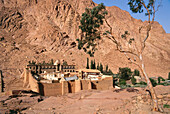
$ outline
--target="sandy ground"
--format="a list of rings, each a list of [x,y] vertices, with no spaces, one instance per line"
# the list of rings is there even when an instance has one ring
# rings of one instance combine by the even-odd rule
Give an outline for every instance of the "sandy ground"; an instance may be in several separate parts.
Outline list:
[[[24,94],[17,96],[0,96],[0,113],[4,114],[9,113],[13,111],[18,111],[25,114],[79,114],[156,114],[160,112],[153,112],[152,109],[152,102],[148,93],[146,92],[144,88],[136,88],[134,89],[125,89],[121,90],[113,89],[103,91],[93,90],[85,90],[75,93],[70,93],[66,95],[62,96],[58,96],[54,97],[55,96],[46,97],[33,94],[29,93],[22,95]],[[163,105],[166,104],[170,105],[170,86],[156,86],[155,89],[158,97],[158,101],[159,107],[160,107],[165,111],[162,113],[169,114],[170,112],[170,108],[163,108]],[[133,90],[134,91],[129,91],[129,90]]]
[[[83,91],[73,94],[69,94],[64,96],[52,97],[50,97],[28,109],[28,110],[23,111],[23,113],[33,114],[38,113],[45,114],[49,113],[58,114],[71,114],[69,113],[76,114],[111,114],[115,113],[126,114],[134,113],[132,114],[139,113],[144,114],[149,113],[153,114],[151,104],[147,103],[147,101],[142,101],[145,99],[140,96],[145,94],[145,93],[143,89],[139,88],[137,92],[128,92],[126,89],[119,92],[114,92],[114,90],[99,91],[95,90]],[[165,112],[170,112],[170,110],[168,111]]]

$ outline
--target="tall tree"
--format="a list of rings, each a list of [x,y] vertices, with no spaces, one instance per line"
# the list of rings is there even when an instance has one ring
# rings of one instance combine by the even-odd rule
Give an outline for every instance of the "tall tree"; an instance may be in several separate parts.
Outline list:
[[[130,78],[132,74],[132,72],[130,68],[126,67],[124,68],[119,68],[119,73],[118,74],[121,80],[122,79],[126,80],[130,79]]]
[[[122,34],[117,36],[118,35],[113,34],[112,27],[108,22],[106,18],[107,12],[104,5],[100,4],[92,9],[88,8],[86,8],[85,13],[82,14],[82,16],[80,28],[82,31],[82,37],[78,40],[79,42],[79,49],[83,48],[88,49],[87,53],[91,56],[93,56],[96,49],[97,44],[96,42],[101,39],[102,33],[101,35],[102,31],[98,28],[103,24],[103,20],[109,28],[109,30],[103,33],[103,38],[107,38],[111,40],[116,46],[117,50],[125,55],[125,56],[129,61],[129,62],[134,64],[138,66],[142,73],[146,81],[151,94],[151,98],[153,99],[153,110],[156,111],[161,110],[158,106],[158,102],[155,91],[147,74],[145,70],[145,67],[143,57],[143,53],[146,46],[146,42],[149,38],[151,29],[154,22],[155,16],[155,14],[158,9],[160,5],[159,4],[156,8],[155,4],[155,0],[129,0],[128,6],[129,5],[131,11],[135,13],[141,13],[145,11],[146,11],[145,15],[148,17],[148,21],[140,27],[138,29],[137,27],[139,34],[138,36],[130,36],[130,33],[126,30],[123,34],[121,32],[118,34]],[[145,37],[142,36],[146,35],[145,36]]]
[[[89,69],[89,58],[87,58],[87,64],[86,69]]]
[[[99,62],[97,65],[97,70],[99,70]]]
[[[103,66],[100,62],[100,66],[99,69],[101,72],[102,74],[103,72]]]
[[[93,68],[94,69],[96,69],[96,64],[94,59]]]
[[[106,65],[106,72],[108,72],[108,65]]]
[[[93,60],[91,60],[91,69],[93,69]]]
[[[93,56],[95,51],[96,49],[97,51],[96,44],[97,46],[96,41],[97,41],[101,38],[99,28],[103,23],[104,16],[107,14],[107,10],[106,12],[105,7],[103,4],[99,4],[98,6],[93,8],[94,9],[88,8],[86,8],[84,13],[82,15],[81,21],[79,22],[82,24],[78,27],[80,28],[82,32],[81,37],[80,39],[77,39],[78,43],[78,49],[82,49],[83,47],[83,50],[91,56]]]

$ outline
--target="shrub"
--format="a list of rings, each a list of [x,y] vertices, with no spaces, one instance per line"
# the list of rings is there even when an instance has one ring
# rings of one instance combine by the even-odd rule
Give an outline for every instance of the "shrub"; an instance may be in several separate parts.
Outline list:
[[[151,78],[149,78],[151,82],[153,87],[155,87],[157,84],[155,80]]]
[[[122,89],[125,89],[126,87],[126,85],[120,85],[121,90]]]
[[[119,80],[119,85],[126,85],[126,81],[122,79]]]
[[[163,108],[170,108],[170,105],[166,104],[165,105],[164,103]]]
[[[168,80],[170,80],[170,73],[169,71]]]
[[[158,77],[158,83],[159,85],[161,80],[164,81],[165,81],[165,79],[161,77]]]
[[[138,84],[143,85],[147,85],[147,83],[143,81],[139,81],[141,82]]]
[[[0,37],[0,41],[3,41],[4,39],[4,37],[2,37],[1,39]]]
[[[131,81],[134,86],[136,83],[136,78],[135,80],[134,76],[132,76]]]

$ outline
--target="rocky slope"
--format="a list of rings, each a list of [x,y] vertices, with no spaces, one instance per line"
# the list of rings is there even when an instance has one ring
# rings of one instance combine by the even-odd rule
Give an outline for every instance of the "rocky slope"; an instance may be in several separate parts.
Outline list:
[[[86,7],[94,7],[96,4],[91,0],[26,0],[0,0],[0,39],[5,39],[0,42],[0,68],[3,72],[7,89],[11,84],[10,80],[19,79],[19,75],[23,72],[23,69],[30,60],[36,60],[37,62],[48,61],[53,58],[54,60],[59,59],[63,59],[67,61],[71,64],[73,63],[77,65],[78,68],[85,67],[86,63],[86,58],[90,56],[86,54],[82,51],[83,50],[79,51],[76,46],[76,40],[80,35],[80,31],[78,28],[79,22],[81,18],[81,15]],[[152,29],[150,38],[146,45],[147,45],[144,54],[145,61],[146,65],[146,69],[150,77],[151,76],[164,76],[166,79],[170,68],[170,46],[170,35],[165,33],[165,32],[161,25],[156,21]],[[113,6],[114,7],[106,7],[109,13],[107,17],[108,21],[113,28],[113,31],[116,35],[119,32],[129,31],[133,37],[138,37],[138,28],[146,22],[132,18],[128,12],[124,11],[117,7]],[[96,59],[96,62],[101,62],[105,65],[108,64],[112,71],[115,73],[117,72],[119,67],[126,67],[137,68],[129,63],[124,56],[124,55],[115,50],[115,45],[108,40],[103,38],[99,43],[98,50],[95,55],[95,57],[89,59]],[[103,29],[108,29],[104,24]]]

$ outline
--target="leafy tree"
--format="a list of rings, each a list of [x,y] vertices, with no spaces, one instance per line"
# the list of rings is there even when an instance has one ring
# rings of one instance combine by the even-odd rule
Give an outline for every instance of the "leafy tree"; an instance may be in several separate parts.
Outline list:
[[[140,76],[140,71],[136,69],[134,71],[134,76]]]
[[[135,80],[134,76],[132,76],[131,81],[134,86],[136,83],[136,78]]]
[[[106,9],[105,11],[105,7],[102,2],[101,4],[100,4],[96,7],[92,8],[94,9],[88,8],[86,8],[84,13],[82,15],[81,22],[80,20],[81,25],[79,26],[80,30],[81,28],[82,34],[80,39],[77,39],[78,43],[78,49],[82,49],[83,48],[85,52],[89,54],[91,56],[95,55],[94,54],[94,51],[97,49],[96,46],[97,45],[96,42],[98,40],[101,38],[100,33],[98,30],[101,25],[103,25],[103,20],[105,16],[107,13]]]
[[[130,68],[126,67],[124,68],[119,68],[119,70],[118,74],[121,80],[122,79],[126,80],[130,79],[130,77],[132,74],[132,72]]]
[[[89,69],[89,58],[87,58],[87,64],[86,69]]]
[[[155,91],[153,87],[145,70],[145,66],[143,60],[143,53],[146,46],[146,42],[149,38],[151,29],[154,22],[155,16],[155,14],[158,9],[160,5],[159,4],[156,8],[155,1],[156,0],[150,0],[146,1],[142,0],[129,0],[128,6],[129,4],[130,10],[134,13],[142,13],[146,11],[145,15],[148,17],[148,21],[144,24],[141,27],[137,28],[139,33],[135,39],[127,30],[123,33],[120,32],[118,33],[123,35],[117,35],[113,34],[112,27],[108,22],[106,18],[107,12],[104,5],[100,4],[92,9],[86,8],[85,13],[82,14],[82,16],[80,28],[82,31],[82,36],[78,41],[78,45],[79,49],[85,48],[87,53],[91,56],[93,56],[96,49],[97,43],[98,45],[97,41],[100,40],[102,32],[103,29],[99,29],[102,24],[103,26],[103,22],[104,20],[106,24],[109,28],[110,29],[103,33],[103,38],[107,38],[111,40],[112,42],[116,44],[116,47],[119,52],[124,54],[125,56],[129,61],[129,62],[134,64],[139,67],[146,81],[151,94],[151,98],[153,99],[153,110],[155,111],[159,111],[157,98],[156,95]]]

